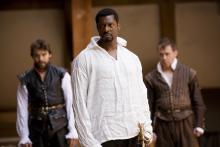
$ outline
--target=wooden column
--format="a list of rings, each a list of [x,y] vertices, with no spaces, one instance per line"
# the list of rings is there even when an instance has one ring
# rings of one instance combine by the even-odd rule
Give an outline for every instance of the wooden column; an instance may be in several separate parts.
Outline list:
[[[72,33],[72,55],[73,59],[82,49],[84,49],[89,42],[92,35],[92,13],[91,15],[92,4],[91,0],[69,0],[70,8],[71,33]]]
[[[175,41],[176,37],[175,24],[175,5],[174,0],[159,0],[159,7],[160,23],[160,34],[161,32],[160,36],[163,37],[168,37],[174,41]]]

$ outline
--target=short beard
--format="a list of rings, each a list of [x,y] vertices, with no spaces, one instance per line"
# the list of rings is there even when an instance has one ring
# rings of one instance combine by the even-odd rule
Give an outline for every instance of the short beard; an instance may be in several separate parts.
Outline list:
[[[41,66],[40,64],[36,63],[34,63],[34,67],[38,70],[41,71],[45,71],[48,67],[49,63],[45,63],[45,66]]]
[[[112,37],[107,36],[107,37],[104,35],[100,38],[102,42],[109,42],[113,41],[113,37],[110,33],[109,35]]]

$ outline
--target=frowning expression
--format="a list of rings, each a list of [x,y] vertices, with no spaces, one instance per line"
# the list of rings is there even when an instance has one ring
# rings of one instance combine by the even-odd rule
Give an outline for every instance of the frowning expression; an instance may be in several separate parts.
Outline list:
[[[178,53],[177,50],[172,48],[171,45],[168,45],[163,48],[160,48],[159,51],[160,62],[163,68],[166,69],[171,68],[171,65],[176,57],[177,57]]]
[[[113,40],[117,38],[118,33],[119,29],[119,25],[116,20],[115,21],[114,15],[108,15],[106,16],[100,17],[98,22],[97,25],[97,29],[99,33],[100,37],[100,41],[101,40],[105,42],[113,41]]]

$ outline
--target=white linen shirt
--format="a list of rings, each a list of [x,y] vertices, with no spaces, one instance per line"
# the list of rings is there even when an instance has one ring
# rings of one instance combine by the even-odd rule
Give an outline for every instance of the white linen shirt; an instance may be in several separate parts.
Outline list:
[[[26,85],[23,85],[19,84],[17,92],[17,117],[16,126],[18,134],[20,139],[19,144],[32,143],[29,137],[28,120],[28,91]],[[68,125],[68,134],[66,134],[66,138],[72,138],[70,139],[76,138],[74,139],[78,138],[78,135],[75,126],[75,122],[72,105],[73,101],[73,96],[72,92],[71,79],[70,75],[66,72],[62,80],[61,87],[63,91],[64,95],[66,109],[67,113]]]
[[[91,41],[87,47],[78,55],[72,63],[72,79],[74,102],[74,109],[76,117],[76,127],[78,131],[80,144],[84,147],[101,147],[101,143],[108,141],[108,140],[125,139],[131,138],[138,135],[139,132],[138,123],[144,123],[145,131],[145,136],[151,139],[152,137],[152,128],[151,124],[149,106],[148,107],[147,90],[143,81],[141,64],[138,57],[123,46],[126,46],[126,41],[121,38],[117,37],[117,59],[113,58],[106,50],[97,45],[98,37],[92,37]]]

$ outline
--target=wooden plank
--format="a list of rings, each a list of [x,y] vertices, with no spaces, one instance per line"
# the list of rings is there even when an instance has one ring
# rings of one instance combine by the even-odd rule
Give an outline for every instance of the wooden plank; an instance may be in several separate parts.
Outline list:
[[[109,6],[124,5],[133,5],[148,4],[153,4],[158,3],[158,0],[92,0],[92,6]],[[219,0],[172,0],[176,3],[182,3],[197,2],[215,2]],[[165,0],[164,0],[165,2],[167,1]]]
[[[41,9],[56,8],[63,9],[64,7],[64,3],[69,0],[18,0],[1,0],[0,3],[0,10],[26,9]],[[158,2],[158,0],[92,0],[92,6],[100,6],[125,5],[132,5],[149,4],[154,4]],[[180,3],[197,2],[217,2],[220,0],[175,0],[175,3]]]
[[[72,0],[71,7],[71,13],[72,19],[71,17],[72,23],[72,30],[74,30],[72,33],[72,43],[73,49],[72,47],[73,57],[74,57],[83,49],[84,49],[89,42],[92,35],[92,11],[91,13],[92,5],[91,0]]]
[[[176,37],[175,24],[175,5],[174,0],[159,0],[159,9],[160,25],[160,37],[168,37],[174,41],[175,41]]]
[[[47,9],[54,8],[63,9],[64,7],[64,1],[62,0],[18,0],[20,1],[16,0],[1,0],[0,3],[0,10],[10,10],[17,9],[15,10],[23,9],[21,10],[26,9]]]
[[[65,22],[66,38],[66,44],[68,56],[70,61],[74,60],[73,59],[73,46],[72,42],[73,34],[72,16],[72,13],[71,0],[66,0],[64,4],[64,10]],[[70,65],[68,62],[67,64],[70,66]],[[69,68],[70,70],[70,67]]]
[[[197,2],[215,2],[219,0],[175,0],[175,3],[184,3]]]
[[[115,5],[113,6],[118,5],[135,5],[146,4],[150,4],[155,3],[158,1],[156,0],[92,0],[92,6],[110,6]]]

